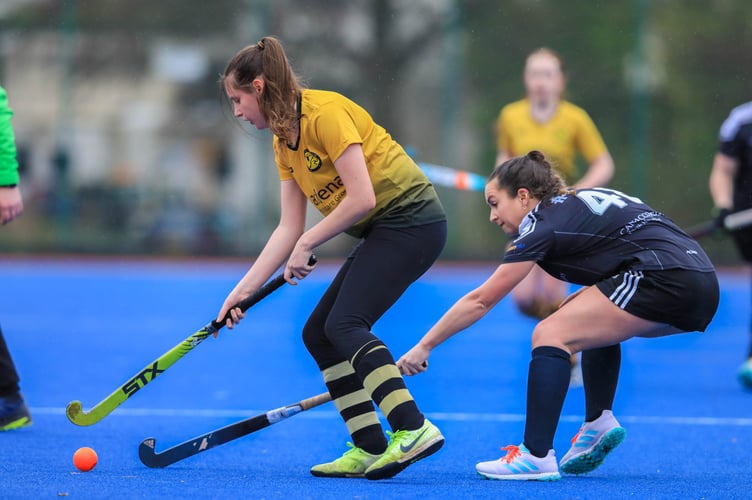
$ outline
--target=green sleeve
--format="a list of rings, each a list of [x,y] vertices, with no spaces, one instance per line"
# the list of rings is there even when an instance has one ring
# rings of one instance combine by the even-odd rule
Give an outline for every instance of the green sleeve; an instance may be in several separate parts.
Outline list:
[[[17,155],[14,133],[11,122],[11,118],[13,113],[9,106],[6,92],[4,88],[0,87],[0,186],[19,183]]]

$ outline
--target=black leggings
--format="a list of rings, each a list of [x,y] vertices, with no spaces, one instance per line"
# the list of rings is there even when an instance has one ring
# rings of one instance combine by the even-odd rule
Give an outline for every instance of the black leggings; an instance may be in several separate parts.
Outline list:
[[[0,397],[9,396],[15,394],[19,391],[19,377],[9,351],[2,334],[2,329],[0,329]]]
[[[445,221],[405,228],[376,227],[354,248],[309,317],[303,329],[303,341],[319,368],[323,370],[343,361],[351,361],[359,349],[378,338],[371,332],[372,326],[400,297],[406,289],[430,268],[443,250],[447,235],[447,225]]]

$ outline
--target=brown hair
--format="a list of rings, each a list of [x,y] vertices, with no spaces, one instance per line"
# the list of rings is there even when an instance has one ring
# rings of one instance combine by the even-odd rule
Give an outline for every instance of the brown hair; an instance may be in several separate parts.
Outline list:
[[[294,143],[298,128],[298,111],[295,107],[303,88],[302,84],[290,65],[282,45],[275,37],[267,36],[255,44],[246,46],[235,54],[230,60],[220,78],[220,84],[223,90],[228,84],[234,88],[248,92],[253,92],[252,81],[259,77],[263,77],[265,85],[259,101],[259,107],[267,121],[269,127],[273,134],[289,143]]]
[[[525,155],[512,158],[495,167],[488,178],[488,182],[495,180],[500,188],[506,190],[509,195],[514,197],[520,188],[526,188],[532,197],[542,200],[568,192],[563,179],[553,168],[541,151],[534,150]]]

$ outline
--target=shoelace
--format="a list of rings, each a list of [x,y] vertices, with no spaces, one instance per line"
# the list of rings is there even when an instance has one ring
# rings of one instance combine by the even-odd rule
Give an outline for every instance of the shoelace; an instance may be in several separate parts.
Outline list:
[[[395,444],[399,443],[406,434],[412,431],[400,430],[393,432],[387,430],[386,433],[389,437],[389,442],[387,448],[392,448]]]
[[[352,453],[357,452],[357,450],[359,450],[353,443],[348,441],[347,443],[346,441],[346,446],[350,448],[350,449],[346,451],[343,455],[344,456],[348,455]]]
[[[504,451],[507,451],[507,454],[499,459],[501,461],[506,463],[510,463],[514,461],[517,457],[521,455],[519,448],[519,446],[515,445],[511,445],[500,448]]]

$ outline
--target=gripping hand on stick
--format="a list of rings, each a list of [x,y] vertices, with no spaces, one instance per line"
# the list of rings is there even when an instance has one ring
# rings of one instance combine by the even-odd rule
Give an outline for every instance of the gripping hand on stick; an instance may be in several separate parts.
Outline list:
[[[226,326],[230,329],[234,328],[245,316],[245,311],[248,307],[243,307],[247,301],[258,294],[261,290],[254,293],[247,292],[242,286],[242,280],[225,300],[215,320],[216,325]],[[286,283],[296,284],[286,277],[287,270],[277,276],[262,288],[271,288],[276,289]],[[309,254],[305,271],[299,279],[308,275],[315,265],[317,261],[315,255]],[[216,338],[218,334],[219,328],[213,332],[213,336]]]
[[[430,349],[422,347],[421,344],[417,344],[412,348],[397,361],[397,365],[403,375],[413,376],[426,371],[428,366],[428,358],[430,354]]]

